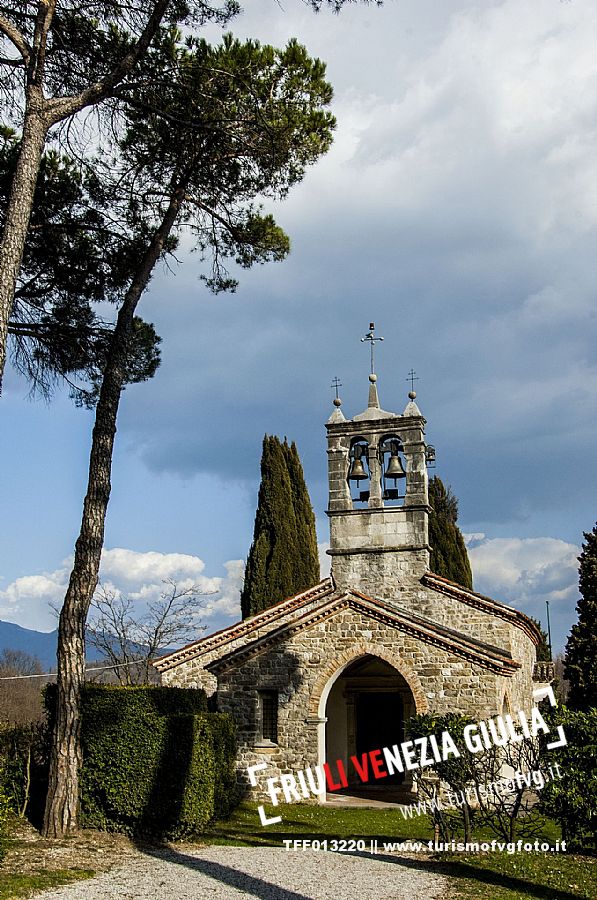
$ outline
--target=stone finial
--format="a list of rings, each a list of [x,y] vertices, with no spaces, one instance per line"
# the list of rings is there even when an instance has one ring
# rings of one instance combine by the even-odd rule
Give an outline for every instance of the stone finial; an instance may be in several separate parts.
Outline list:
[[[342,412],[341,408],[341,400],[338,398],[333,400],[335,408],[328,420],[328,424],[346,421],[345,417]]]
[[[415,401],[417,394],[414,388],[415,381],[419,380],[414,369],[411,369],[407,376],[406,380],[411,382],[411,389],[408,394],[409,402],[406,407],[403,414],[405,416],[420,416],[422,415]]]
[[[369,386],[368,407],[364,412],[354,416],[352,421],[374,420],[393,417],[394,413],[386,411],[380,408],[377,386],[377,376],[374,372],[369,375]]]
[[[415,401],[417,395],[416,391],[412,390],[408,393],[409,401],[402,415],[407,416],[423,416]]]
[[[339,388],[342,384],[339,378],[335,376],[332,382],[331,386],[335,391],[335,396],[333,399],[333,405],[336,407],[332,414],[328,420],[328,423],[341,422],[346,420],[340,408],[342,404],[342,400],[339,396]]]
[[[369,380],[370,384],[369,390],[368,407],[369,409],[373,408],[377,409],[380,407],[378,395],[376,381],[377,383],[377,376],[372,372],[369,376]]]

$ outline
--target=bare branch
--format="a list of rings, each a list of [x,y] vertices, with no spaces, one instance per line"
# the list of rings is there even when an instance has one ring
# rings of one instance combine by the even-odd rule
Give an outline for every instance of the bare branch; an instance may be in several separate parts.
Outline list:
[[[113,589],[100,585],[91,605],[92,613],[87,629],[90,643],[114,664],[127,663],[115,673],[121,684],[147,683],[151,680],[151,661],[174,644],[182,644],[194,637],[206,627],[197,623],[197,614],[202,607],[204,594],[195,583],[181,588],[173,579],[163,582],[166,586],[158,599],[148,603],[145,610],[135,615],[135,601],[129,596],[123,596]]]

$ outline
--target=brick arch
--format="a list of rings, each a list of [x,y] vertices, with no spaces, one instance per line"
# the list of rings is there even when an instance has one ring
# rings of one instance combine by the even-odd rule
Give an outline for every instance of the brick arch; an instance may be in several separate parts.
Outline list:
[[[429,706],[416,671],[409,662],[394,654],[384,646],[362,641],[334,657],[325,667],[317,679],[312,689],[309,704],[309,715],[313,717],[323,717],[325,713],[325,707],[320,713],[320,707],[323,696],[326,701],[333,684],[349,664],[366,655],[377,657],[383,660],[393,667],[404,679],[410,689],[414,699],[417,714],[428,712]]]

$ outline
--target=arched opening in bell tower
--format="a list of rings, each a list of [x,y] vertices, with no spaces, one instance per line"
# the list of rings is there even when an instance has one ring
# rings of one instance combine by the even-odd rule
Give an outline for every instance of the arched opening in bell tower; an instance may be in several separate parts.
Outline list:
[[[404,505],[406,494],[407,471],[403,445],[399,436],[395,434],[388,434],[379,441],[379,455],[381,478],[381,495],[384,506],[400,506]]]
[[[365,437],[357,436],[351,440],[349,455],[349,466],[347,476],[353,508],[359,508],[364,504],[368,504],[370,496],[370,482],[371,474],[369,466],[369,444]]]

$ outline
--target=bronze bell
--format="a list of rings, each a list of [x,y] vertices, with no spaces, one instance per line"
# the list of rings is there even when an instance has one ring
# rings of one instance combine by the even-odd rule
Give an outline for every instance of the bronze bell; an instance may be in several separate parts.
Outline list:
[[[349,481],[354,480],[358,482],[369,477],[362,461],[362,457],[365,452],[365,447],[356,443],[351,452],[352,460],[348,476]]]
[[[348,480],[354,480],[358,482],[361,480],[366,479],[368,476],[363,464],[361,458],[355,458],[352,462],[348,476]]]
[[[395,481],[398,479],[405,478],[406,474],[401,460],[396,450],[395,451],[394,447],[385,473],[385,479],[392,479]]]

